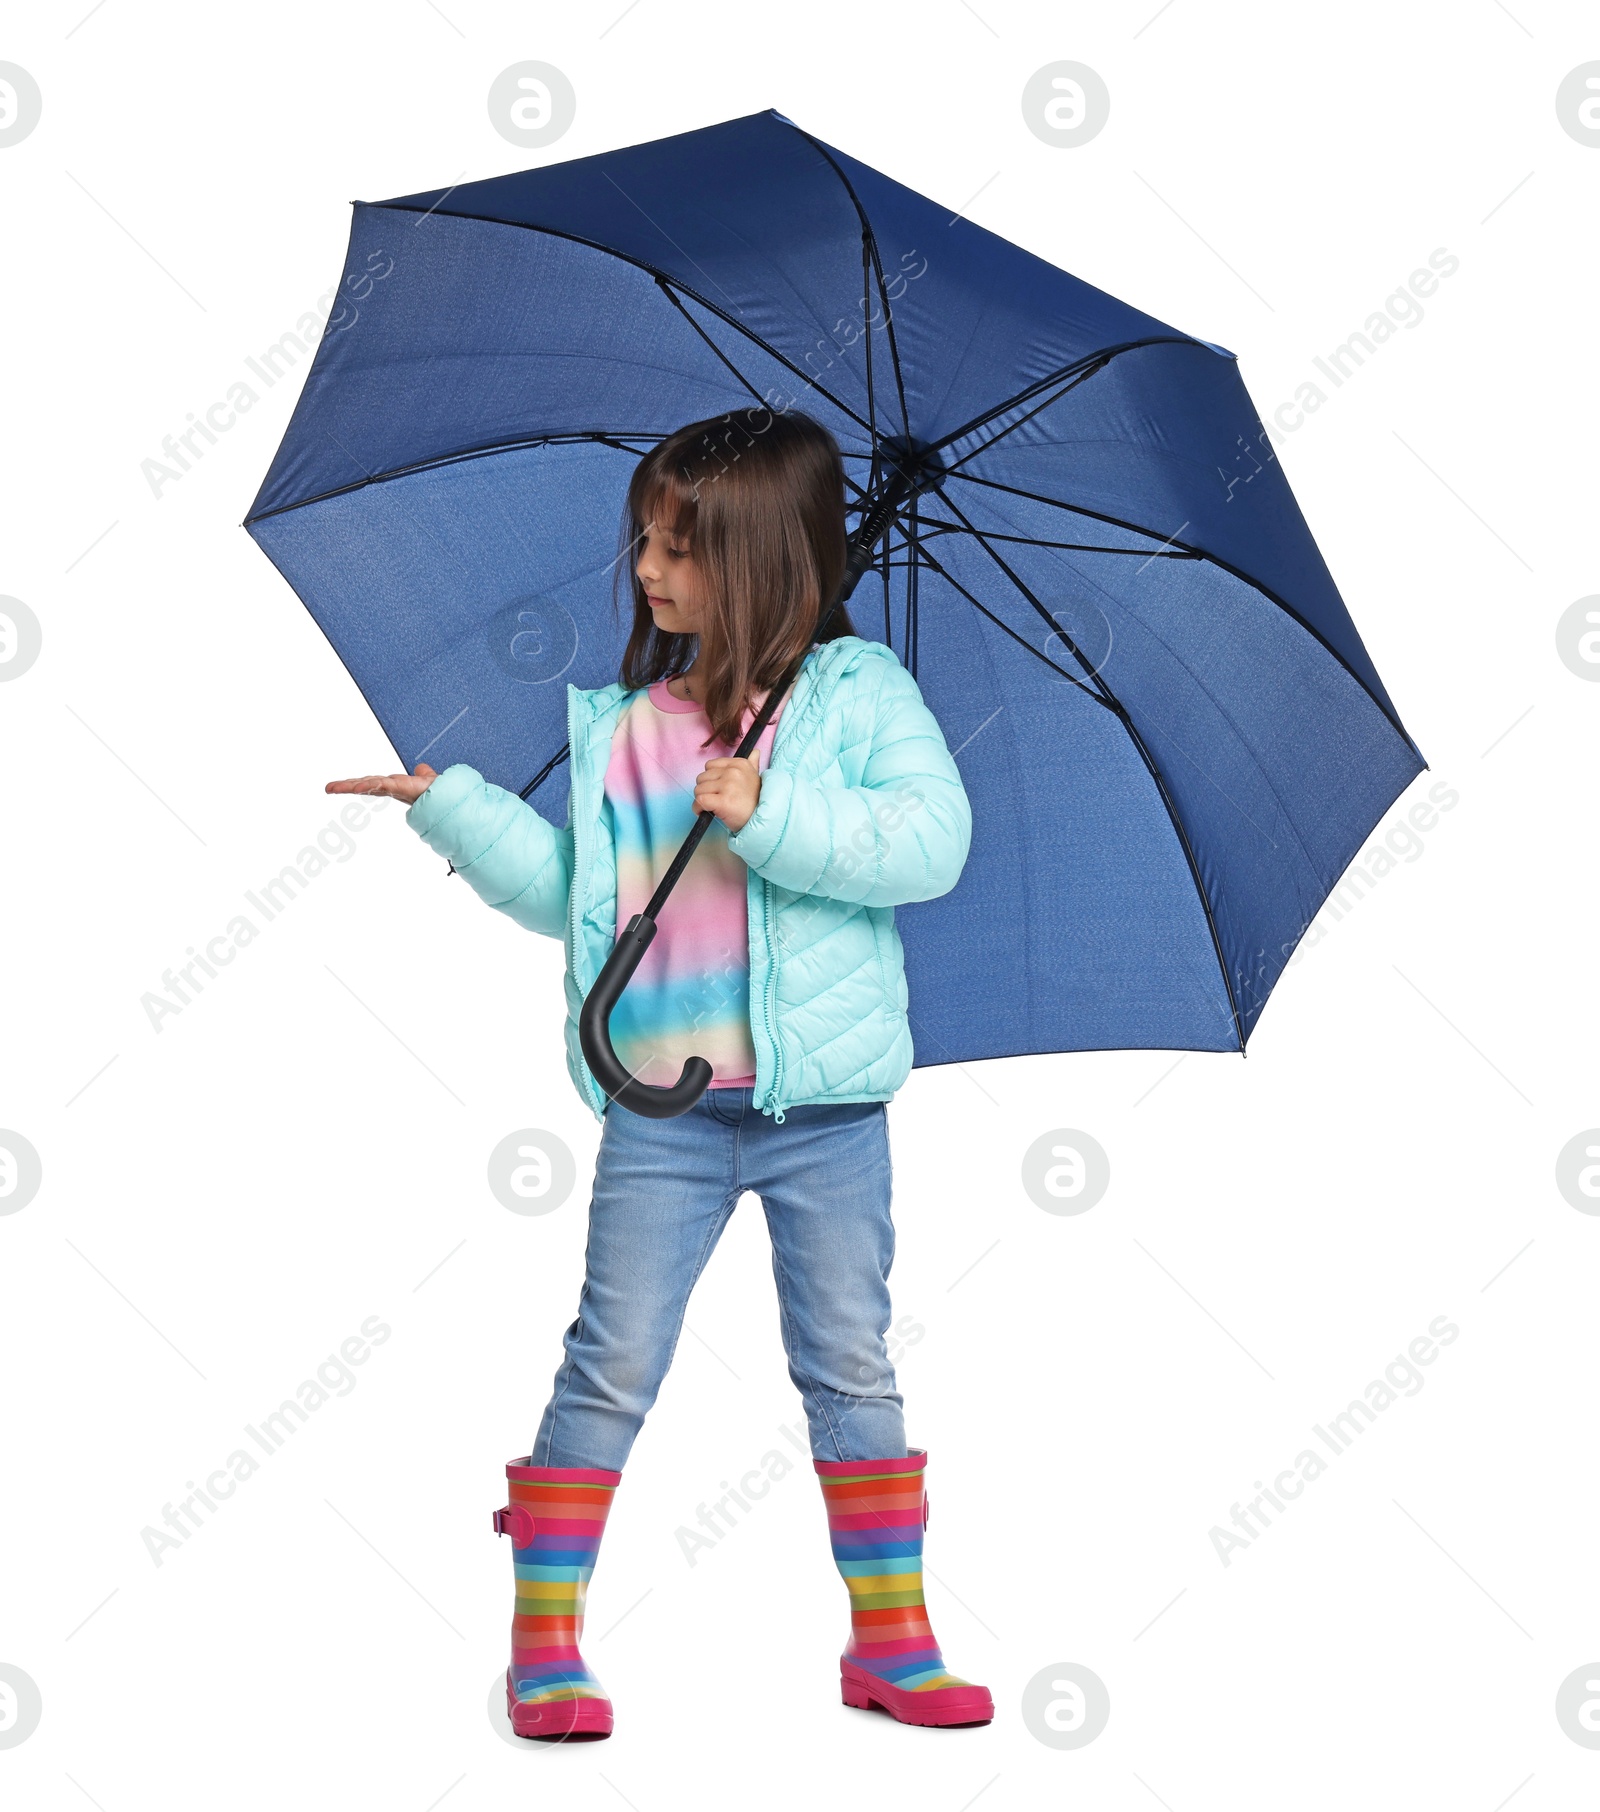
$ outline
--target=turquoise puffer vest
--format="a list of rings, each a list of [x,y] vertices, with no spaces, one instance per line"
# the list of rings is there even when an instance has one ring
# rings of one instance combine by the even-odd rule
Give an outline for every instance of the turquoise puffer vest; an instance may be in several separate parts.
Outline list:
[[[957,768],[914,680],[890,648],[852,636],[812,647],[779,719],[756,810],[728,846],[747,863],[751,1033],[757,1062],[753,1103],[780,1122],[788,1105],[889,1100],[909,1074],[913,1056],[901,944],[893,907],[940,896],[956,884],[970,848],[971,811]],[[409,810],[406,821],[489,904],[531,930],[565,940],[568,1062],[573,1082],[598,1118],[609,1103],[581,1056],[578,1009],[616,940],[616,863],[604,781],[616,721],[633,692],[618,684],[592,690],[567,689],[571,771],[567,825],[557,830],[528,804],[463,764],[445,770]]]

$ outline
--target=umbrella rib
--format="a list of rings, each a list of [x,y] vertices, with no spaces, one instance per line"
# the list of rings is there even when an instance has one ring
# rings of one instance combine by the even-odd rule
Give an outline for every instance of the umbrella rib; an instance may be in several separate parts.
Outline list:
[[[797,365],[726,311],[687,284],[669,275],[647,261],[581,235],[534,223],[510,220],[490,215],[438,208],[427,210],[390,203],[374,203],[369,206],[398,212],[429,213],[435,218],[457,218],[537,233],[583,245],[638,268],[660,283],[670,283],[758,347],[863,428],[868,426],[861,416],[812,377],[808,377]]]
[[[1202,343],[1189,336],[1163,335],[1122,343],[1083,355],[1041,378],[1035,380],[1009,398],[997,404],[941,438],[930,450],[935,452],[978,430],[1009,409],[1019,406],[1041,390],[1077,374],[1092,375],[1121,354],[1158,345],[1194,346],[1206,350]],[[1094,368],[1084,372],[1085,365]],[[984,447],[995,444],[990,440]]]
[[[769,414],[773,412],[767,398],[759,392],[751,381],[717,345],[683,305],[674,292],[670,282],[658,274],[656,278],[657,286],[714,354]],[[874,487],[877,455],[876,427],[869,425],[869,432],[872,438],[874,465],[865,491],[846,475],[846,481],[862,497]],[[870,370],[871,353],[869,340],[867,355],[869,402],[871,385]]]
[[[702,338],[713,353],[769,414],[773,413],[772,406],[751,381],[716,344],[689,312],[674,293],[670,282],[658,275],[656,281],[663,294],[673,303],[690,327]],[[863,489],[845,473],[847,483],[861,499],[872,490],[876,481],[877,444],[875,427],[869,426],[869,433],[872,439],[872,465],[867,486]],[[870,402],[870,369],[871,355],[869,342],[867,351],[868,363],[868,385]]]
[[[1049,668],[1054,674],[1079,690],[1104,709],[1113,710],[1106,699],[1086,685],[1074,675],[1059,666],[1040,650],[1036,648],[984,605],[951,574],[948,569],[922,546],[919,539],[917,546],[920,562],[939,575],[970,604],[1027,652]]]
[[[1040,617],[1061,640],[1104,695],[1104,699],[1118,715],[1126,717],[1126,710],[1116,698],[1095,665],[1085,657],[1071,637],[1061,626],[1042,602],[1007,563],[988,543],[983,533],[949,497],[942,497],[945,506],[954,512],[965,530],[978,544]]]
[[[698,334],[715,355],[762,406],[771,408],[766,399],[749,379],[716,344],[685,307],[673,291],[672,284],[658,272],[654,278],[658,288],[679,312],[692,329]]]
[[[436,455],[356,480],[269,510],[257,512],[245,519],[244,526],[380,483],[447,465],[532,447],[592,442],[637,456],[643,449],[627,443],[639,440],[657,444],[668,437],[663,432],[639,430],[574,430],[565,432],[515,438]],[[864,488],[846,471],[846,483],[859,499],[865,495]]]
[[[564,743],[544,765],[530,782],[517,795],[524,801],[548,778],[555,768],[570,756],[570,744]]]
[[[1110,364],[1111,354],[1090,363],[1061,387],[1018,418],[945,468],[946,475],[953,473],[961,476],[960,467],[979,454],[991,450],[995,445]]]
[[[1047,538],[985,530],[984,534],[988,539],[1067,551],[1079,551],[1118,556],[1188,560],[1199,560],[1202,556],[1186,549],[1158,549],[1153,552],[1143,547],[1121,547],[1051,540]],[[950,536],[968,532],[958,523],[932,523],[927,526],[934,534]]]
[[[1327,637],[1277,593],[1244,570],[1201,547],[1179,540],[1177,535],[1162,535],[1144,526],[1110,514],[966,472],[956,471],[951,474],[962,480],[1024,498],[1145,536],[1161,544],[1158,550],[1175,549],[1213,565],[1251,587],[1299,625],[1346,671],[1414,753],[1421,755],[1392,708],[1375,694],[1371,687]]]
[[[881,261],[875,238],[863,210],[861,214],[864,233],[883,306],[885,334],[889,351],[899,405],[903,438],[908,444],[911,439],[909,416],[904,387],[902,370],[883,275]]]
[[[1155,785],[1181,847],[1210,932],[1214,952],[1226,992],[1236,1041],[1242,1055],[1245,1047],[1245,1038],[1238,1002],[1223,950],[1213,910],[1188,833],[1159,769],[1130,717],[1122,712],[1121,720]]]
[[[885,331],[898,397],[903,436],[909,444],[911,433],[900,359],[877,244],[868,215],[848,178],[838,164],[828,147],[798,126],[793,126],[794,130],[812,146],[834,171],[855,209],[861,228],[865,245],[869,250],[883,308]]]
[[[908,502],[908,513],[904,527],[907,540],[908,558],[906,577],[906,636],[909,659],[906,664],[914,680],[917,670],[919,615],[919,569],[917,530],[919,518],[917,493],[913,492]],[[884,583],[887,602],[890,585],[888,566],[889,542],[886,536],[884,546],[885,560]]]
[[[651,431],[608,430],[574,430],[565,432],[513,438],[476,447],[458,449],[377,473],[368,474],[358,480],[246,517],[244,526],[380,483],[451,464],[492,456],[502,452],[542,446],[591,442],[636,455],[641,450],[626,443],[630,441],[660,442],[666,438],[664,434]]]
[[[868,494],[877,491],[881,471],[880,450],[876,418],[876,405],[873,368],[873,346],[872,325],[868,308],[870,285],[869,238],[863,230],[862,241],[862,304],[865,329],[865,355],[868,425],[871,447],[871,459],[868,476]]]
[[[1025,599],[1061,639],[1104,692],[1103,701],[1122,724],[1155,785],[1184,856],[1205,916],[1218,966],[1225,987],[1239,1049],[1243,1051],[1245,1043],[1240,1012],[1210,900],[1187,829],[1160,770],[1130,714],[1096,668],[1092,666],[1027,585],[987,543],[981,530],[970,522],[956,504],[946,497],[942,501],[960,517],[964,526]]]

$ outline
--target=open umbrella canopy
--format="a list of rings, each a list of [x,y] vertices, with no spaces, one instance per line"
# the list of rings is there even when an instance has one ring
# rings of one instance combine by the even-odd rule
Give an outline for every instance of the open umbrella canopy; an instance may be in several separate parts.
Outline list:
[[[640,454],[685,422],[755,405],[803,409],[831,429],[844,455],[854,513],[893,463],[918,483],[849,606],[859,633],[888,642],[915,675],[958,763],[974,810],[972,854],[953,892],[900,913],[919,1064],[1048,1051],[1142,1047],[1240,1051],[1300,935],[1382,813],[1424,765],[1391,704],[1273,455],[1232,353],[1165,325],[905,188],[770,111],[599,156],[356,208],[339,300],[247,526],[330,638],[406,765],[468,763],[562,822],[567,689],[614,682],[629,623],[612,605],[625,486]]]

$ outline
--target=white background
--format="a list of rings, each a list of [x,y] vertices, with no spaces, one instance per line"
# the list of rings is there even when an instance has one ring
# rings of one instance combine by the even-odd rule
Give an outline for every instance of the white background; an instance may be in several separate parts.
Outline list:
[[[82,0],[8,7],[0,49],[42,88],[40,127],[0,155],[5,283],[1,586],[42,620],[43,656],[0,695],[8,854],[3,1123],[40,1150],[43,1189],[0,1225],[0,1385],[6,1477],[0,1658],[40,1686],[39,1729],[0,1757],[0,1792],[17,1808],[338,1805],[406,1812],[571,1801],[594,1806],[1031,1805],[1571,1807],[1595,1803],[1600,1757],[1562,1732],[1556,1688],[1600,1654],[1594,1539],[1595,1281],[1600,1224],[1557,1191],[1557,1151],[1600,1118],[1592,1060],[1596,687],[1557,659],[1556,619],[1592,590],[1594,193],[1600,155],[1561,130],[1554,94],[1569,69],[1600,55],[1593,15],[1559,0],[1303,5],[1186,0],[1051,7],[990,0],[758,9],[685,0],[530,8],[473,0],[219,6]],[[395,765],[384,738],[309,616],[239,526],[289,416],[297,372],[156,499],[139,469],[337,281],[352,198],[375,199],[639,142],[766,108],[1181,329],[1230,347],[1267,415],[1442,245],[1461,268],[1278,452],[1376,664],[1432,768],[1389,819],[1442,780],[1460,803],[1284,976],[1244,1059],[1149,1052],[1048,1057],[917,1071],[891,1108],[909,1429],[931,1451],[930,1607],[950,1664],[996,1692],[990,1729],[923,1732],[840,1707],[834,1661],[848,1626],[815,1481],[778,1431],[801,1417],[780,1353],[763,1224],[747,1198],[693,1303],[680,1357],[629,1464],[591,1592],[589,1657],[619,1708],[611,1742],[554,1750],[497,1736],[485,1707],[507,1657],[511,1558],[489,1529],[508,1458],[526,1451],[576,1301],[596,1125],[568,1084],[559,1047],[561,950],[488,913],[388,811],[188,1009],[154,1033],[139,1001],[331,818],[326,779]],[[157,1567],[141,1534],[371,1315],[393,1331],[336,1398]],[[1209,1535],[1441,1314],[1460,1335],[1329,1472],[1225,1567]],[[578,1190],[546,1217],[508,1214],[485,1185],[488,1151],[523,1126],[557,1133],[577,1155]],[[569,75],[578,117],[559,144],[523,153],[495,133],[484,100],[502,68],[533,57]],[[1081,1217],[1043,1214],[1020,1186],[1021,1154],[1060,1127],[1089,1131],[1111,1156],[1110,1190]],[[1042,144],[1019,110],[1028,77],[1060,58],[1088,63],[1110,87],[1110,124],[1079,149]],[[1026,1683],[1064,1661],[1094,1670],[1112,1700],[1105,1733],[1076,1751],[1036,1741],[1020,1707]],[[675,1532],[774,1447],[800,1462],[742,1524],[690,1567]]]

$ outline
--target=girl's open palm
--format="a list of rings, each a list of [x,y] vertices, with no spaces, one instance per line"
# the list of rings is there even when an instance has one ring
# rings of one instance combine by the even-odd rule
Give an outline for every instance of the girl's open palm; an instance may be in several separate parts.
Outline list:
[[[377,794],[399,800],[409,805],[417,800],[437,776],[436,771],[424,763],[419,763],[411,776],[400,774],[384,776],[376,775],[329,782],[324,789],[328,794],[345,793]]]

